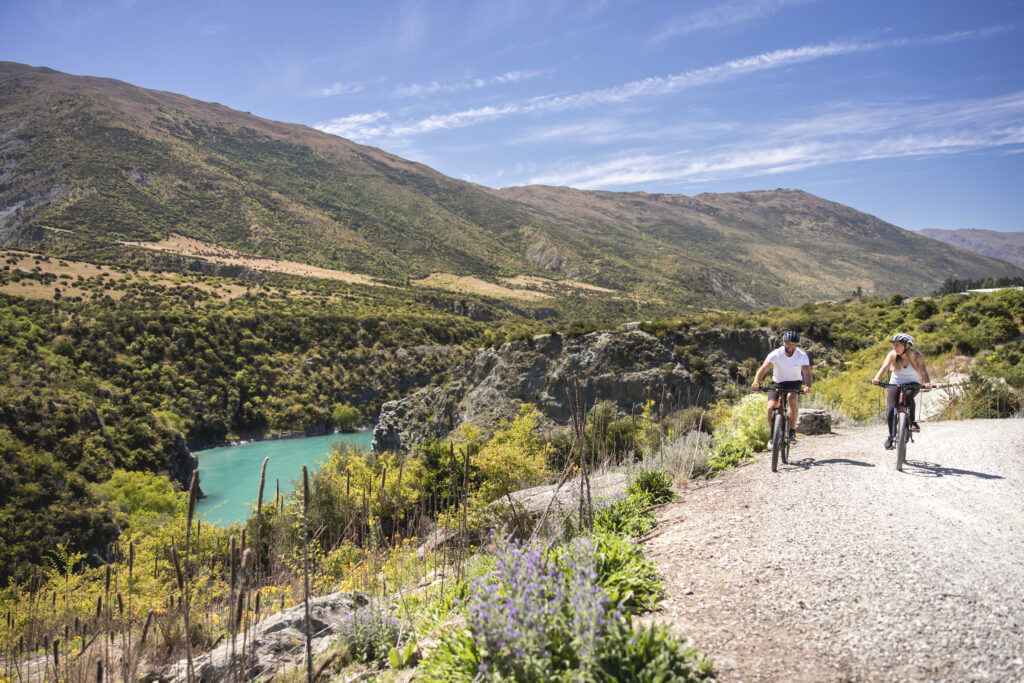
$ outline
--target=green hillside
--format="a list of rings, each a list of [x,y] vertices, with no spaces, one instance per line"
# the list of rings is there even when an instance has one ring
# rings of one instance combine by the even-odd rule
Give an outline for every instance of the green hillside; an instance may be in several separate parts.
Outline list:
[[[496,191],[449,178],[421,165],[305,127],[274,122],[170,93],[146,90],[113,80],[75,76],[4,62],[0,66],[0,243],[65,257],[136,263],[139,250],[121,242],[154,242],[177,235],[245,253],[362,274],[399,286],[438,271],[493,282],[502,277],[528,276],[562,283],[581,282],[613,292],[572,291],[575,300],[631,302],[636,316],[663,313],[673,308],[749,308],[844,296],[858,287],[876,295],[928,293],[948,278],[1014,277],[1024,273],[1011,265],[929,240],[853,210],[798,191],[696,196],[585,192],[562,188],[512,188]],[[554,308],[564,316],[571,315],[558,301],[535,304]]]

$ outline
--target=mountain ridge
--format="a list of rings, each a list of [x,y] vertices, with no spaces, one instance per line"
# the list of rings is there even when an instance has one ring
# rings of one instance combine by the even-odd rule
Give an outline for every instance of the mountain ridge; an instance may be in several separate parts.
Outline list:
[[[960,229],[952,230],[927,228],[915,231],[922,235],[985,256],[1005,261],[1019,267],[1024,268],[1024,232],[1002,231],[975,229]]]
[[[1023,269],[936,243],[855,210],[795,189],[695,196],[597,191],[535,186],[493,189],[448,177],[424,165],[300,125],[276,122],[172,93],[149,90],[111,79],[72,76],[48,69],[1,62],[0,67],[0,246],[40,249],[71,258],[81,257],[85,245],[115,259],[132,243],[155,244],[175,235],[250,254],[361,274],[401,287],[440,273],[498,282],[502,277],[574,281],[613,290],[646,315],[681,308],[752,308],[843,296],[858,288],[868,293],[926,295],[948,277],[1024,276]],[[575,292],[564,297],[599,303],[604,294]],[[891,252],[910,251],[916,256],[909,264]]]

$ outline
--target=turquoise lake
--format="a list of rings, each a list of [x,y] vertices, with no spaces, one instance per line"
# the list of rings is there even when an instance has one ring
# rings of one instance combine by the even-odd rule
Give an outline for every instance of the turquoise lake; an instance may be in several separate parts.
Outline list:
[[[220,447],[197,452],[201,488],[205,495],[197,504],[196,509],[205,521],[225,525],[235,522],[243,522],[249,515],[258,495],[260,470],[264,458],[268,458],[264,491],[264,502],[274,499],[276,482],[280,482],[281,494],[291,493],[296,483],[301,482],[303,464],[311,473],[326,461],[335,443],[342,442],[368,449],[372,440],[372,429],[359,432],[300,438],[260,441],[234,446]]]

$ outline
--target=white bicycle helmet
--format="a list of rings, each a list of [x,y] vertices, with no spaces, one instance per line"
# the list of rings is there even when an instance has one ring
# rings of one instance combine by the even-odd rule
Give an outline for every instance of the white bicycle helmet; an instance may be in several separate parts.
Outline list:
[[[908,346],[913,345],[915,339],[911,335],[904,333],[897,333],[892,337],[891,342],[900,342]]]

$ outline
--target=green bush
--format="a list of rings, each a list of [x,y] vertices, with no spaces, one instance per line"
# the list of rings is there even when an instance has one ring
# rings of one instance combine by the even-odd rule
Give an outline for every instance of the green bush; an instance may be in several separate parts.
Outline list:
[[[687,647],[687,640],[674,635],[667,625],[655,624],[635,629],[620,628],[613,647],[610,643],[605,654],[599,661],[599,680],[614,681],[618,683],[636,683],[715,680],[714,671],[710,663],[696,649]]]
[[[615,534],[598,532],[593,535],[595,566],[598,581],[613,604],[618,604],[629,613],[637,613],[655,608],[665,596],[661,581],[654,563],[644,558],[641,546]]]
[[[767,400],[763,394],[752,393],[745,396],[733,405],[720,404],[715,408],[716,423],[714,440],[711,447],[711,456],[709,460],[709,469],[714,473],[733,468],[749,458],[753,457],[753,453],[764,448],[768,440],[769,430],[765,416]]]
[[[482,659],[477,643],[468,629],[459,629],[444,636],[418,668],[417,678],[427,683],[469,683],[480,679]]]
[[[951,389],[949,399],[942,413],[942,419],[955,419],[1002,418],[1011,417],[1020,413],[1024,408],[1024,399],[1020,393],[999,379],[984,376],[976,369],[971,369],[967,380],[958,387]]]
[[[646,499],[648,505],[656,505],[673,500],[675,496],[671,481],[667,473],[659,469],[645,469],[638,471],[632,475],[626,489],[627,495]]]
[[[165,477],[147,472],[131,472],[123,470],[116,470],[107,482],[97,485],[96,489],[101,497],[113,503],[118,509],[117,519],[122,529],[136,532],[156,527],[177,517],[183,516],[187,509],[188,493],[181,490]]]
[[[594,529],[599,532],[620,534],[633,537],[642,535],[653,529],[656,524],[653,514],[644,511],[649,505],[645,495],[630,495],[622,494],[607,501],[603,501],[595,505],[594,522]]]

